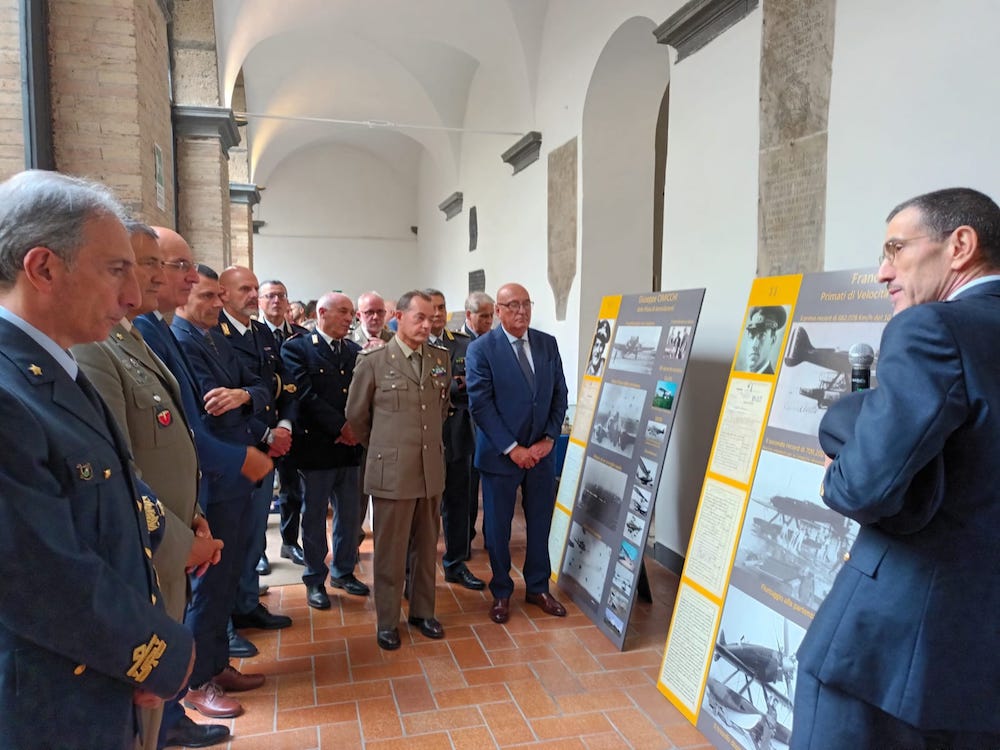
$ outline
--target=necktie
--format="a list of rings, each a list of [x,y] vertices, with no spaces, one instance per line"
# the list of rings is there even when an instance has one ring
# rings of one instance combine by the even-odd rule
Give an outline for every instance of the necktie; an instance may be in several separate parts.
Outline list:
[[[103,403],[99,395],[96,390],[85,375],[82,369],[77,372],[76,382],[99,414],[106,419]]]
[[[421,357],[419,351],[415,351],[410,354],[409,358],[412,365],[418,381],[421,377],[422,372],[421,367]]]
[[[276,328],[273,332],[275,339],[279,346],[283,343],[285,337],[285,333],[283,328]]]
[[[216,356],[219,357],[220,353],[211,335],[211,330],[206,330],[203,334],[209,347],[210,347]]]
[[[339,355],[341,352],[341,340],[331,340],[330,344],[331,348],[335,355]]]
[[[518,363],[531,389],[534,390],[534,375],[525,348],[525,341],[522,337],[513,341],[517,352]]]

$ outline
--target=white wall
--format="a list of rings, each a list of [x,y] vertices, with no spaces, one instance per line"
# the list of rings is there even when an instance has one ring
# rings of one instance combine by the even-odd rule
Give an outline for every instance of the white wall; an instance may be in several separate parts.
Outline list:
[[[746,302],[756,268],[757,196],[759,135],[758,112],[760,39],[762,12],[758,9],[699,51],[671,67],[669,127],[666,165],[662,285],[665,290],[707,287],[656,502],[656,541],[683,556],[686,548]]]
[[[254,264],[257,277],[283,279],[293,299],[311,300],[334,288],[355,297],[374,287],[392,298],[412,287],[419,277],[421,285],[431,280],[417,276],[417,239],[409,229],[417,223],[415,184],[384,161],[358,149],[322,144],[298,151],[273,171],[254,215],[267,223],[254,238]]]
[[[945,187],[969,186],[1000,199],[1000,100],[997,96],[1000,60],[995,34],[1000,27],[1000,4],[994,0],[916,0],[906,3],[904,13],[896,3],[875,3],[865,0],[837,0],[829,130],[826,238],[826,268],[831,270],[871,266],[879,252],[888,211],[900,202],[921,193]]]

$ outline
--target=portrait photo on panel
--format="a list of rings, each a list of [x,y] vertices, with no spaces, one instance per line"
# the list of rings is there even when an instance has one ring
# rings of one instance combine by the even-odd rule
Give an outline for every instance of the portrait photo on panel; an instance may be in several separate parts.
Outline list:
[[[610,344],[612,324],[610,319],[599,319],[584,374],[595,377],[601,377],[608,355],[608,349]]]
[[[666,343],[663,353],[668,357],[678,360],[682,360],[686,359],[689,351],[693,330],[693,326],[669,326]]]
[[[765,374],[772,374],[776,372],[781,351],[783,338],[788,317],[789,306],[754,306],[749,308],[735,365],[737,371]]]

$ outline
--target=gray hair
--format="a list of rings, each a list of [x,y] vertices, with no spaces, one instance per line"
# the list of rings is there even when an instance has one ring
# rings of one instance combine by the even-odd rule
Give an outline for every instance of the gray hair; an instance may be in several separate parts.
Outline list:
[[[495,305],[494,299],[484,292],[477,291],[469,294],[465,302],[465,310],[470,313],[476,314],[483,304]]]
[[[429,297],[438,296],[445,299],[444,293],[437,289],[432,288],[428,287],[423,289],[422,292]]]
[[[29,170],[20,173],[0,184],[0,287],[9,288],[15,284],[27,254],[33,247],[46,247],[69,265],[73,262],[83,243],[84,228],[88,221],[105,217],[112,217],[123,223],[127,217],[124,208],[106,187],[90,181],[43,170]]]
[[[154,240],[159,240],[159,234],[149,225],[139,220],[133,219],[127,219],[124,223],[125,228],[130,237],[139,234],[144,235]]]
[[[1000,266],[1000,208],[990,197],[974,189],[958,187],[939,190],[917,196],[906,201],[893,208],[885,221],[890,222],[899,212],[911,207],[916,208],[921,214],[921,224],[939,239],[944,239],[959,226],[970,226],[976,231],[980,248],[987,263],[994,268]]]

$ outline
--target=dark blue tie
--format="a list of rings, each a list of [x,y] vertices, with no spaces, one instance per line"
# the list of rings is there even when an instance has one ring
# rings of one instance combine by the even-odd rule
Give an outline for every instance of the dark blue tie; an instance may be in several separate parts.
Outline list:
[[[513,341],[517,352],[517,358],[521,369],[531,389],[534,390],[534,374],[525,349],[525,341],[522,337]]]

